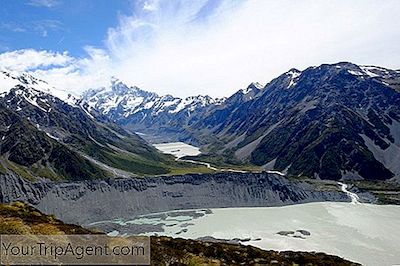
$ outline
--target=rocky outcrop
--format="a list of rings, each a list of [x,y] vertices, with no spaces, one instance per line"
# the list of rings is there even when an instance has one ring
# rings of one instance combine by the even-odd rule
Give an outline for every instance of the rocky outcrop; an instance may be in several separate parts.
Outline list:
[[[178,209],[233,207],[277,206],[300,203],[323,201],[349,201],[347,194],[333,190],[316,190],[314,186],[305,182],[291,181],[279,175],[266,173],[220,173],[216,174],[198,174],[174,176],[136,178],[119,178],[115,179],[72,182],[62,182],[42,181],[33,183],[12,175],[1,175],[0,180],[0,198],[1,202],[25,201],[42,211],[51,214],[64,221],[84,224],[101,220],[132,217],[138,215]]]

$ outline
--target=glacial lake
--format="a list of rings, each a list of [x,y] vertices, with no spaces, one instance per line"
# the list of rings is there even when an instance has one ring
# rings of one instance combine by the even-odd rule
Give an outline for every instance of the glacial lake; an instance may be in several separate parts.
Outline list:
[[[196,156],[200,154],[201,153],[199,148],[185,143],[183,142],[172,142],[170,143],[165,143],[153,144],[154,147],[164,153],[173,155],[178,158],[180,158],[184,156]]]
[[[368,266],[383,265],[400,265],[400,206],[390,205],[356,204],[347,203],[321,202],[277,207],[237,208],[227,208],[179,211],[173,211],[141,216],[131,220],[123,220],[107,221],[122,226],[131,224],[144,225],[155,225],[162,229],[161,231],[144,233],[144,235],[161,235],[194,239],[204,237],[210,237],[228,240],[239,239],[241,244],[254,246],[267,250],[274,250],[315,251],[339,256]],[[182,142],[154,144],[156,148],[165,153],[171,154],[178,158],[188,155],[195,156],[201,154],[198,148]],[[118,234],[117,230],[111,234]]]
[[[220,239],[230,240],[236,238],[241,239],[241,243],[245,245],[252,245],[267,250],[317,251],[339,256],[366,265],[400,265],[400,250],[399,246],[400,234],[400,206],[324,202],[326,203],[312,203],[279,207],[237,208],[231,208],[200,210],[177,211],[141,216],[132,220],[124,220],[113,221],[120,225],[125,224],[160,225],[165,232],[148,232],[143,235],[161,235],[194,239],[209,236]]]

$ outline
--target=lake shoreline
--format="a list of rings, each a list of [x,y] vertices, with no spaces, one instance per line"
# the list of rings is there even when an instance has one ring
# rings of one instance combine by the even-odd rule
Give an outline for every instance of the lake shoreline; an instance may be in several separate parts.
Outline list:
[[[256,207],[279,206],[310,202],[332,201],[349,202],[348,196],[340,190],[338,185],[333,181],[329,189],[322,189],[305,181],[292,181],[277,174],[263,173],[230,173],[198,174],[190,174],[175,176],[147,177],[143,178],[125,178],[71,182],[62,182],[42,181],[33,183],[14,175],[6,175],[0,176],[0,184],[2,188],[0,197],[2,202],[24,201],[29,203],[44,212],[54,214],[63,221],[81,224],[85,224],[101,220],[106,220],[135,215],[139,215],[178,209],[189,209],[231,207]],[[367,201],[373,202],[374,198],[366,197]]]
[[[145,215],[132,220],[119,221],[120,224],[161,224],[164,230],[160,232],[144,233],[144,235],[157,235],[213,242],[251,245],[266,250],[286,251],[287,250],[312,252],[313,251],[336,255],[353,261],[360,262],[364,265],[388,265],[395,264],[400,258],[395,251],[397,241],[400,237],[400,226],[397,222],[400,217],[400,205],[353,204],[349,202],[313,202],[309,203],[275,207],[233,208],[220,208],[205,210],[180,210],[149,215]],[[190,215],[197,212],[204,213],[196,216]]]

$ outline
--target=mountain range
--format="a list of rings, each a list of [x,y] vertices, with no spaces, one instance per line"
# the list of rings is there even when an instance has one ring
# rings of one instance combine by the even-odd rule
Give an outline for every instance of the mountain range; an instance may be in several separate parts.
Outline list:
[[[0,170],[2,174],[13,172],[28,179],[32,180],[38,177],[56,180],[73,180],[103,178],[115,176],[148,175],[167,174],[176,163],[172,158],[160,153],[137,135],[129,132],[99,114],[100,119],[96,119],[86,111],[85,104],[78,98],[51,87],[44,81],[35,78],[27,74],[18,75],[14,73],[2,71],[0,75]]]
[[[213,99],[207,96],[199,96],[182,99],[168,95],[162,96],[142,90],[136,87],[130,87],[114,79],[110,87],[86,92],[83,99],[89,103],[91,110],[98,110],[107,117],[130,130],[147,134],[143,137],[153,141],[152,135],[161,136],[167,140],[177,140],[189,142],[201,146],[203,151],[202,160],[222,165],[246,163],[259,166],[264,169],[280,171],[293,176],[304,176],[325,179],[354,179],[385,180],[400,176],[400,93],[400,71],[374,66],[361,66],[346,62],[334,64],[324,64],[317,67],[310,67],[302,71],[292,69],[274,79],[264,86],[254,83],[227,98]]]
[[[400,179],[400,71],[373,66],[361,66],[346,62],[334,64],[325,64],[303,70],[291,69],[265,85],[253,83],[229,97],[220,99],[199,95],[182,99],[171,95],[160,95],[127,85],[114,77],[107,87],[88,90],[78,97],[52,87],[42,80],[37,79],[28,74],[19,74],[7,71],[0,72],[0,170],[4,173],[11,171],[30,179],[37,177],[56,179],[91,179],[111,176],[154,175],[171,173],[174,168],[187,167],[154,149],[148,142],[184,141],[200,146],[203,153],[196,159],[222,166],[252,165],[261,169],[278,171],[291,176],[338,180],[342,179],[379,180]]]

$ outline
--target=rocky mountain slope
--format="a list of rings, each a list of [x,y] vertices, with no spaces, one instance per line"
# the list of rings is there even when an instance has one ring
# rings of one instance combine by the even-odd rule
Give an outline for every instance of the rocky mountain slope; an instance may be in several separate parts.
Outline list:
[[[130,100],[121,100],[110,116],[104,106],[110,106],[100,99],[110,99],[109,93],[104,95],[93,93],[86,97],[94,108],[99,108],[103,114],[134,130],[174,137],[179,140],[191,142],[202,146],[204,154],[201,159],[218,164],[233,164],[245,162],[260,166],[266,169],[277,170],[295,176],[305,176],[326,179],[350,179],[387,180],[393,178],[400,179],[400,135],[400,71],[373,66],[359,66],[351,63],[344,62],[336,64],[326,64],[316,67],[310,67],[303,71],[292,69],[273,80],[264,87],[254,83],[223,101],[205,101],[197,108],[190,105],[182,109],[178,107],[182,101],[171,96],[170,100],[163,101],[154,94],[144,92],[136,88],[129,88],[120,82],[112,86],[113,95],[128,95],[127,91],[131,92]],[[153,105],[154,96],[164,104]],[[124,87],[124,94],[118,93],[119,86]],[[126,112],[131,106],[135,108],[131,112]],[[133,105],[129,104],[136,101],[141,103]],[[134,96],[135,92],[142,96]]]
[[[96,119],[86,111],[85,104],[79,99],[50,87],[45,81],[39,80],[27,74],[17,75],[13,73],[1,71],[0,76],[0,142],[0,173],[14,172],[28,179],[34,179],[38,177],[47,178],[55,180],[62,179],[76,180],[102,178],[113,176],[123,176],[153,174],[164,174],[170,172],[169,168],[175,164],[172,158],[160,153],[138,136],[123,129],[104,117]]]
[[[400,72],[375,66],[361,66],[345,62],[335,64],[310,67],[303,71],[292,69],[273,80],[264,87],[255,82],[226,99],[213,99],[207,96],[199,96],[182,99],[168,95],[162,96],[133,87],[129,87],[117,79],[113,79],[109,87],[88,91],[79,99],[50,87],[45,82],[26,75],[16,76],[12,73],[0,72],[1,107],[6,109],[3,116],[20,118],[33,127],[23,126],[38,132],[44,132],[46,141],[41,140],[36,143],[55,142],[84,158],[84,163],[118,175],[125,175],[132,172],[142,174],[162,174],[170,171],[169,166],[176,163],[157,152],[133,132],[142,132],[148,140],[155,141],[179,140],[201,145],[203,152],[201,160],[223,165],[250,164],[269,170],[276,170],[294,176],[304,176],[325,179],[399,180],[400,176],[400,111]],[[49,157],[49,148],[38,145],[42,151],[38,153],[34,148],[21,144],[11,148],[12,138],[5,135],[19,130],[8,131],[11,122],[3,122],[2,153],[6,159],[5,168],[10,168],[7,161],[29,167],[41,160],[21,157]],[[56,178],[60,170],[55,171],[46,158],[43,165],[52,169],[46,175]],[[84,176],[102,175],[98,170],[82,167],[88,171]],[[22,146],[31,152],[21,153]]]
[[[217,136],[225,149],[231,151],[235,157],[267,168],[286,172],[291,175],[301,175],[326,179],[338,179],[342,178],[384,180],[400,176],[398,160],[400,155],[400,95],[397,87],[400,82],[400,72],[374,67],[359,66],[349,63],[341,63],[307,68],[304,72],[293,69],[273,80],[251,101],[245,102],[220,119],[215,118],[226,112],[226,107],[222,106],[205,115],[201,122],[195,124],[192,128],[205,128]]]

